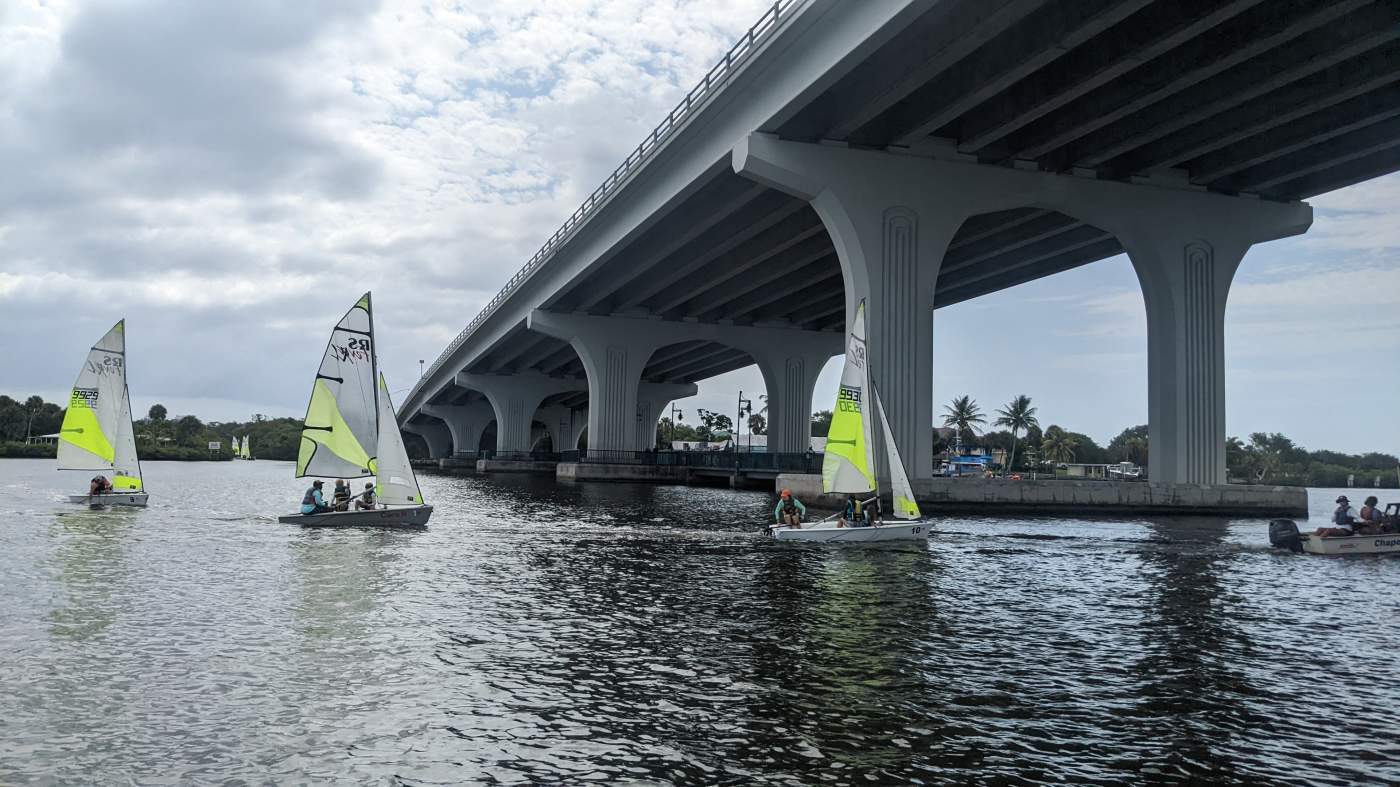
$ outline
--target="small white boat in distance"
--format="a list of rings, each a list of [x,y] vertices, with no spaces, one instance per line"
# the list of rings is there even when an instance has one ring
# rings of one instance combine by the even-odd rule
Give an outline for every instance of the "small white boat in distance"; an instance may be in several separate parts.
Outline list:
[[[881,403],[868,375],[865,303],[861,301],[850,335],[836,403],[825,449],[822,472],[824,493],[856,494],[863,500],[869,495],[879,496],[870,414],[865,410],[865,402],[874,402],[874,414],[880,422],[891,479],[894,516],[907,522],[838,527],[830,519],[795,527],[772,524],[767,532],[777,540],[843,544],[929,538],[930,523],[920,520],[920,513]]]
[[[60,431],[57,452],[58,470],[97,471],[110,474],[111,491],[99,494],[68,495],[68,502],[78,504],[147,507],[149,496],[144,489],[135,440],[127,378],[124,324],[124,319],[112,327],[91,349],[75,383]]]
[[[296,477],[351,479],[375,476],[375,508],[357,510],[353,501],[350,510],[280,516],[281,523],[315,527],[425,527],[433,508],[425,504],[400,434],[386,382],[377,367],[370,293],[365,293],[335,326],[316,374],[300,440]]]

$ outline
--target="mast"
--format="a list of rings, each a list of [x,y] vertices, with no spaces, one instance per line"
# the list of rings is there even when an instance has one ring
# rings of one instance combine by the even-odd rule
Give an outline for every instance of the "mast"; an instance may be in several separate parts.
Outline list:
[[[866,300],[862,299],[861,303],[860,316],[863,322],[862,333],[866,338],[865,343],[866,353],[865,362],[863,368],[865,398],[875,405],[868,413],[863,411],[862,415],[865,424],[869,424],[869,419],[876,416],[876,410],[879,406],[872,380],[870,367],[872,355],[870,351],[868,325],[868,312],[863,308]],[[876,465],[872,469],[872,476],[873,492],[878,499],[879,490],[878,455],[876,455]],[[873,431],[867,427],[867,437],[873,437]],[[873,447],[867,451],[874,455]],[[888,448],[885,449],[888,463]]]
[[[145,492],[144,477],[139,457],[139,450],[136,446],[134,428],[134,419],[129,392],[129,358],[125,330],[125,318],[120,319],[122,339],[123,374],[124,397],[127,414],[128,427],[130,431],[140,492]]]
[[[365,293],[366,310],[369,317],[370,348],[372,379],[374,383],[374,409],[376,424],[376,443],[378,442],[378,436],[383,427],[380,416],[379,399],[380,375],[377,362],[377,339],[374,328],[374,322],[371,296],[373,291]],[[376,445],[376,454],[380,453]],[[376,464],[379,457],[375,456]]]

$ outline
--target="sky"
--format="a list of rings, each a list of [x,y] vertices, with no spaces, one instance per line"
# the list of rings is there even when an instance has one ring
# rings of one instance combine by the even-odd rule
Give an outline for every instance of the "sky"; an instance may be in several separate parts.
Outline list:
[[[303,414],[311,375],[331,325],[367,289],[374,292],[381,364],[399,396],[490,297],[762,12],[758,0],[480,0],[451,4],[332,0],[213,2],[178,0],[0,1],[0,393],[64,400],[86,349],[119,318],[127,318],[133,405],[141,412],[155,402],[214,421]],[[1238,273],[1226,316],[1227,427],[1230,434],[1280,430],[1309,448],[1400,451],[1400,177],[1388,177],[1313,199],[1317,220],[1309,235],[1255,247]],[[956,395],[970,394],[989,412],[1022,392],[1032,397],[1042,419],[1105,441],[1125,427],[1146,422],[1145,318],[1138,284],[1121,256],[939,311],[935,315],[935,412]],[[762,393],[762,378],[751,368],[704,381],[699,395],[680,404],[690,422],[699,407],[733,413],[737,392]],[[823,410],[834,397],[838,360],[819,379],[814,405]]]

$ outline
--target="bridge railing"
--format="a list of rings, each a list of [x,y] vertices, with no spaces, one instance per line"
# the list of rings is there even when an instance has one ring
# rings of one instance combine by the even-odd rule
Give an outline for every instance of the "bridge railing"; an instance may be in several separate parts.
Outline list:
[[[820,474],[824,454],[810,452],[802,453],[735,452],[725,451],[603,451],[584,449],[560,452],[558,461],[657,466],[672,466],[745,472],[762,471]]]
[[[490,315],[534,273],[542,267],[555,253],[625,182],[660,150],[663,145],[705,101],[717,92],[802,0],[778,0],[766,8],[762,16],[703,78],[599,186],[584,201],[546,241],[543,245],[449,344],[405,397],[404,404],[414,400],[426,382]]]

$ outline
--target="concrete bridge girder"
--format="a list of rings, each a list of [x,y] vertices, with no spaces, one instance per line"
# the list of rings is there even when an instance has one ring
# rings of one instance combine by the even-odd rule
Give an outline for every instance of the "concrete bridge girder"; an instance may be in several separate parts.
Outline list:
[[[584,381],[570,378],[553,378],[538,374],[514,374],[510,375],[476,374],[461,372],[455,378],[456,385],[481,392],[486,397],[497,424],[497,452],[528,452],[532,446],[531,432],[536,414],[545,398],[555,394],[588,389]]]
[[[1052,210],[1110,232],[1118,239],[1134,265],[1148,306],[1149,430],[1155,481],[1187,483],[1224,483],[1224,438],[1223,315],[1230,282],[1245,253],[1253,244],[1304,233],[1312,222],[1311,206],[1211,194],[1163,183],[1129,183],[976,164],[968,162],[782,141],[769,135],[753,134],[739,141],[732,153],[734,172],[809,201],[824,222],[836,248],[844,278],[848,324],[861,301],[868,303],[872,377],[913,477],[927,477],[931,471],[932,375],[932,312],[942,261],[957,230],[971,216],[1028,207]]]
[[[588,373],[590,447],[599,450],[642,450],[634,446],[651,447],[653,425],[667,403],[682,395],[678,389],[668,393],[655,388],[650,396],[640,377],[655,352],[667,346],[700,340],[729,346],[748,354],[761,369],[769,395],[770,421],[770,451],[803,451],[809,446],[812,387],[824,363],[842,350],[843,337],[839,334],[776,327],[738,326],[637,318],[555,313],[535,310],[527,318],[528,328],[570,342]],[[637,416],[646,415],[645,440],[630,426]],[[696,389],[689,384],[685,396],[693,395]]]

